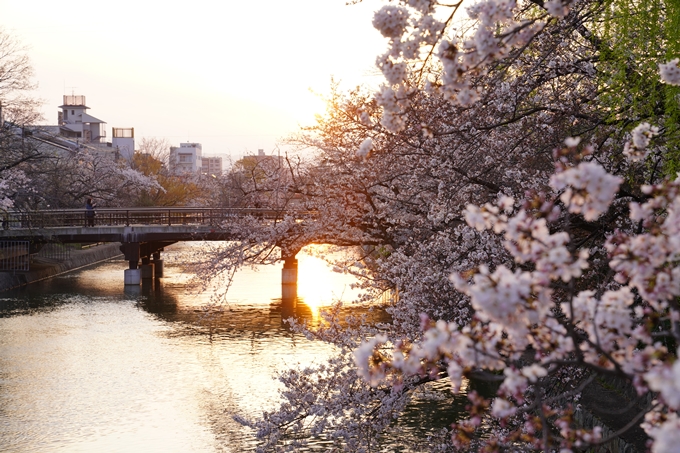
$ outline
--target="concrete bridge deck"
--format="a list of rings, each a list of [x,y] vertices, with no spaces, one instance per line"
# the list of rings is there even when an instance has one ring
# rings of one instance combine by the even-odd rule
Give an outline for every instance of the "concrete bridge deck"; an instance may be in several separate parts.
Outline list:
[[[89,228],[93,226],[102,227],[114,227],[140,225],[175,226],[199,225],[217,227],[230,219],[249,217],[273,220],[280,219],[285,215],[301,216],[309,213],[305,211],[277,210],[254,208],[203,208],[181,207],[149,207],[147,208],[104,208],[96,209],[94,218],[86,217],[86,209],[71,209],[28,211],[29,212],[11,211],[5,212],[0,215],[1,224],[0,237],[13,237],[19,235],[22,230],[24,235],[40,236],[40,230],[59,228]]]
[[[173,225],[152,225],[134,224],[129,226],[109,226],[105,225],[90,227],[70,226],[39,228],[17,228],[5,230],[0,230],[0,240],[22,240],[41,243],[53,242],[62,243],[114,242],[189,241],[199,241],[203,240],[214,241],[234,239],[232,235],[218,226],[195,224]]]
[[[0,248],[3,243],[23,241],[31,244],[31,248],[35,249],[46,243],[121,242],[121,249],[129,263],[129,268],[125,272],[125,284],[139,284],[141,278],[162,277],[163,264],[159,254],[167,246],[180,241],[213,241],[238,239],[223,226],[231,220],[253,217],[267,221],[281,219],[286,215],[302,217],[312,214],[305,211],[288,211],[252,208],[227,208],[156,207],[152,208],[97,208],[95,218],[87,217],[85,209],[48,210],[25,212],[7,212],[2,214],[2,227],[0,231]],[[285,257],[282,278],[282,285],[297,285],[297,261],[293,257]]]

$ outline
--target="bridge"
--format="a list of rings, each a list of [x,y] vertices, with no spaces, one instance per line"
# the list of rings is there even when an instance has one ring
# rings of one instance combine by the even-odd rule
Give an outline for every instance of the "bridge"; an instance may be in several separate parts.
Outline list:
[[[44,243],[121,242],[121,251],[130,265],[124,274],[125,285],[139,285],[142,279],[163,277],[163,262],[159,255],[165,247],[180,241],[221,241],[238,239],[222,227],[230,220],[248,217],[254,217],[267,221],[281,219],[284,214],[301,217],[310,214],[305,211],[287,211],[253,208],[227,208],[153,207],[149,208],[97,208],[94,219],[87,217],[84,209],[43,210],[26,212],[9,211],[2,214],[2,227],[0,231],[0,261],[20,252],[10,249],[9,244],[20,242],[28,245],[24,254],[37,252]],[[293,257],[284,257],[284,266],[282,272],[282,287],[284,296],[297,288],[297,260]]]

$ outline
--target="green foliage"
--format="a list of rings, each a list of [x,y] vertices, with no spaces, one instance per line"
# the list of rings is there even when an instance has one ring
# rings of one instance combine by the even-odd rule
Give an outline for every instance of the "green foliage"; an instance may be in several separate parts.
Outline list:
[[[624,130],[629,131],[643,121],[660,127],[666,156],[665,174],[675,174],[680,168],[680,88],[667,85],[660,81],[658,65],[680,56],[680,0],[608,0],[603,3],[595,22],[600,24],[597,34],[599,51],[598,72],[600,76],[600,100],[608,114],[606,122],[623,126]]]

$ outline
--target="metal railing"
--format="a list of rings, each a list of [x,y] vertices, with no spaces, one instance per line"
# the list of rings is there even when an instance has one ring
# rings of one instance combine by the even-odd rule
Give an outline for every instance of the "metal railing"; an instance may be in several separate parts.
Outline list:
[[[265,219],[279,219],[286,215],[303,216],[310,213],[303,211],[285,211],[255,208],[199,208],[177,207],[168,208],[158,207],[149,208],[95,208],[94,226],[167,225],[209,225],[216,226],[231,218],[241,218],[249,216]],[[2,214],[2,229],[34,229],[54,227],[80,227],[91,226],[85,209],[64,209],[60,210],[46,210],[26,212],[19,212],[9,211]]]
[[[29,241],[22,241],[4,240],[0,242],[0,271],[29,271],[30,253],[30,245]]]
[[[52,260],[60,261],[64,261],[70,259],[71,253],[73,249],[73,244],[65,244],[58,242],[48,242],[43,244],[42,244],[36,255],[37,257],[44,258]]]

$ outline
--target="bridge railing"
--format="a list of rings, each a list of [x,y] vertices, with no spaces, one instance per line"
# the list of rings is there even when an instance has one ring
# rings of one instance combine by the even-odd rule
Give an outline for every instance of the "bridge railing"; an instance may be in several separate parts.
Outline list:
[[[150,208],[95,208],[94,226],[164,225],[168,226],[177,225],[217,225],[230,218],[239,218],[251,216],[267,219],[273,219],[282,218],[284,213],[279,210],[255,208],[200,208],[178,207],[165,208],[159,207]],[[85,209],[64,209],[60,210],[46,210],[27,212],[17,212],[9,211],[2,214],[2,228],[7,229],[63,227],[84,227],[89,225]],[[302,215],[306,212],[293,212],[294,215]],[[291,214],[290,210],[284,214]]]

